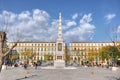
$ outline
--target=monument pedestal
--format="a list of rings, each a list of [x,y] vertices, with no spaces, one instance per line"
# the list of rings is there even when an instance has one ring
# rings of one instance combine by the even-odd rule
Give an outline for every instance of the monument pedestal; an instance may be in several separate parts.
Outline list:
[[[63,60],[55,60],[54,63],[54,67],[57,68],[64,68],[65,66],[65,61]]]

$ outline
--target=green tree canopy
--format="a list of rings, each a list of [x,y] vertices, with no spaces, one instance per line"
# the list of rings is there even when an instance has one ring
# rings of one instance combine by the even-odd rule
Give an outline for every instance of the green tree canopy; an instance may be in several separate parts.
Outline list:
[[[114,60],[118,60],[116,59],[120,58],[120,54],[117,48],[118,47],[112,46],[105,46],[101,48],[100,52],[100,56],[102,60],[108,59],[107,60],[111,58],[111,59],[114,58]]]
[[[51,54],[46,54],[45,56],[44,54],[45,60],[46,61],[52,61],[53,59],[53,55]]]
[[[24,59],[33,59],[33,57],[37,54],[33,51],[34,50],[30,48],[29,50],[29,48],[24,51],[20,53],[22,54],[20,55],[24,56]]]
[[[88,54],[88,61],[95,61],[96,57],[99,57],[98,53],[97,53],[94,51],[90,51]]]

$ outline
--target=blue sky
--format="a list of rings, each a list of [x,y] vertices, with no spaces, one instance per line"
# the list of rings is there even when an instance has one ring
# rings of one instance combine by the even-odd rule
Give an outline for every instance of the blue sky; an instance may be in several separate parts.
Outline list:
[[[96,41],[94,42],[101,41],[110,41],[110,39],[107,34],[108,33],[112,33],[108,30],[115,28],[113,27],[117,27],[119,32],[120,26],[120,4],[119,6],[120,0],[9,0],[0,0],[0,24],[3,25],[4,21],[6,22],[8,27],[7,28],[8,38],[10,42],[13,38],[14,40],[17,32],[17,38],[19,34],[19,38],[23,40],[43,41],[55,41],[57,37],[58,17],[59,12],[63,13],[62,14],[63,34],[64,35],[63,37],[66,42],[79,41]],[[1,26],[2,28],[0,29],[3,29],[3,26]],[[17,31],[13,30],[16,29]]]

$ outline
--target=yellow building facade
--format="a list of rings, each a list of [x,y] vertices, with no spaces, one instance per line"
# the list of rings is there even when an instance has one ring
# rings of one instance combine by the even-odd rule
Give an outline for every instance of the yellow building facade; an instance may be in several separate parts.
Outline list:
[[[15,53],[18,53],[19,55],[19,59],[20,61],[24,61],[25,60],[27,56],[22,54],[25,53],[23,54],[27,53],[25,54],[29,53],[28,54],[32,53],[33,56],[31,56],[34,61],[40,60],[45,61],[51,61],[49,60],[53,61],[55,58],[56,46],[56,42],[18,42],[16,47],[14,49]],[[14,46],[14,42],[10,42],[8,43],[7,43],[10,48],[13,44]],[[65,44],[63,44],[64,48],[65,51]]]
[[[89,61],[90,53],[94,52],[95,53],[93,57],[94,57],[94,60],[92,61],[100,63],[101,61],[101,60],[98,53],[99,53],[100,49],[105,46],[114,46],[114,43],[110,42],[71,42],[70,44],[69,42],[69,47],[67,47],[65,43],[63,44],[64,48],[64,59],[65,61],[69,60],[67,59],[68,57],[66,57],[66,53],[69,57],[70,58],[69,61],[71,63],[75,62],[79,63],[83,63]],[[14,53],[15,55],[15,53],[19,54],[19,61],[24,61],[26,58],[26,56],[21,54],[26,52],[30,54],[31,52],[36,55],[32,56],[32,59],[35,61],[39,60],[44,61],[53,61],[55,60],[56,46],[56,42],[18,42],[16,47],[14,49],[12,53]],[[9,48],[13,45],[14,45],[14,42],[11,42],[7,43],[7,44]],[[119,45],[119,43],[116,44]]]
[[[73,42],[69,43],[69,51],[70,61],[71,63],[76,62],[83,64],[83,63],[88,62],[91,60],[89,59],[91,54],[89,54],[94,52],[95,53],[94,56],[92,54],[93,60],[96,64],[96,62],[99,63],[101,62],[101,60],[99,56],[99,52],[102,47],[107,46],[114,46],[114,43],[110,42]],[[119,43],[115,44],[118,45],[119,45]]]

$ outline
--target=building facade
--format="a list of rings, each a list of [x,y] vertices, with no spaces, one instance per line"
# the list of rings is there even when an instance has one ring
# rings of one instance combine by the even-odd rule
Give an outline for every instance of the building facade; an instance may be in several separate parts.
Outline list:
[[[70,59],[68,62],[72,63],[75,62],[82,64],[83,64],[90,61],[89,59],[91,55],[89,55],[93,52],[96,54],[92,55],[94,59],[92,60],[96,63],[97,61],[97,63],[101,63],[101,58],[99,57],[99,53],[102,47],[109,46],[113,46],[115,45],[111,42],[71,42],[70,44],[69,42],[69,47],[68,49],[65,43],[63,43],[64,48],[63,46],[65,61],[67,61],[68,60],[66,56],[66,52]],[[56,58],[56,49],[57,47],[56,42],[18,42],[17,46],[16,46],[12,52],[12,54],[19,54],[19,61],[23,61],[22,62],[27,59],[26,56],[27,55],[23,55],[24,52],[24,54],[26,53],[31,54],[31,53],[35,54],[32,56],[32,60],[35,61],[39,61],[37,60],[44,61],[54,61]],[[8,43],[7,44],[9,48],[13,45],[15,44],[12,42]],[[117,45],[120,45],[120,43],[117,43]]]
[[[28,54],[34,55],[29,57],[33,57],[31,58],[35,61],[39,60],[44,61],[49,61],[49,60],[53,61],[55,58],[56,46],[56,42],[18,42],[16,47],[14,48],[14,52],[11,53],[18,53],[19,55],[19,60],[21,61],[25,61],[23,60],[27,59]],[[15,44],[13,43],[15,42],[11,42],[7,44],[9,45],[8,46],[10,47]],[[65,44],[63,44],[64,48],[65,51]]]
[[[92,54],[93,62],[96,63],[101,63],[102,62],[100,56],[99,58],[99,53],[102,47],[107,46],[114,46],[114,43],[110,42],[73,42],[69,43],[69,51],[70,61],[71,63],[76,62],[81,63],[79,64],[84,64],[90,61],[91,53],[95,53],[96,54]],[[115,44],[118,45],[119,45],[119,43]]]

